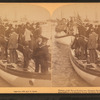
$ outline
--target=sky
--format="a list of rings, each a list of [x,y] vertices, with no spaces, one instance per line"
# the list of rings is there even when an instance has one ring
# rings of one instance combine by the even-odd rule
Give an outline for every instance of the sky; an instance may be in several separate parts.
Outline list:
[[[40,6],[34,5],[36,4],[31,5],[30,3],[30,5],[26,4],[16,4],[12,3],[14,4],[0,4],[0,17],[3,18],[7,17],[10,20],[19,20],[21,18],[25,17],[30,20],[46,20],[51,18],[54,19],[59,18],[60,20],[61,16],[61,11],[62,13],[62,17],[67,18],[71,17],[69,16],[75,16],[78,12],[79,14],[82,18],[86,18],[86,15],[90,20],[94,20],[96,19],[96,15],[97,13],[97,17],[100,21],[100,10],[99,12],[100,7],[100,3],[92,3],[86,4],[88,3],[83,3],[75,4],[65,5],[56,9],[52,14],[53,15],[50,15],[50,11],[47,10],[47,9]],[[49,7],[53,8],[54,4],[53,6],[49,5],[51,6],[48,6]],[[47,6],[45,3],[46,7],[47,7]]]
[[[61,16],[65,18],[69,18],[70,16],[74,16],[78,13],[82,18],[86,18],[87,15],[88,19],[93,20],[97,19],[100,20],[100,3],[91,3],[89,4],[85,3],[81,3],[79,4],[66,5],[61,7],[60,7],[54,11],[53,15],[52,16],[53,19],[59,18],[60,20]],[[61,13],[62,11],[62,15]]]
[[[30,20],[46,20],[50,18],[50,14],[49,14],[48,10],[47,10],[44,8],[39,6],[24,4],[0,4],[0,17],[3,18],[7,17],[9,20],[15,20],[25,17]]]

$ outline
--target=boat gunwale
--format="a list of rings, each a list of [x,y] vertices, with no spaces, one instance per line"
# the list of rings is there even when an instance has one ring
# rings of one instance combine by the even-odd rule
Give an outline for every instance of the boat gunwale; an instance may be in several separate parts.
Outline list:
[[[71,52],[70,53],[70,61],[72,59],[73,62],[76,66],[77,67],[81,70],[89,74],[94,75],[100,77],[100,71],[95,70],[86,68],[85,69],[83,65],[78,63],[75,59]]]
[[[0,64],[0,69],[3,70],[3,71],[16,76],[26,78],[31,78],[40,79],[51,80],[51,74],[39,73],[34,72],[22,71],[17,70],[5,67],[4,65]]]
[[[74,35],[70,35],[66,34],[68,35],[56,36],[54,37],[57,39],[62,38],[70,36],[76,36]]]
[[[25,70],[22,71],[16,70],[12,68],[13,69],[9,68],[5,68],[5,66],[1,64],[0,65],[0,69],[8,73],[19,77],[28,78],[42,79],[47,80],[51,80],[51,74],[49,73],[50,74],[41,73],[33,72],[23,71]],[[23,51],[23,47],[22,46],[18,44],[18,49],[21,53]],[[0,38],[3,38],[3,36],[0,36]],[[5,41],[5,40],[4,39],[4,41]],[[24,69],[24,68],[23,67],[23,69]]]

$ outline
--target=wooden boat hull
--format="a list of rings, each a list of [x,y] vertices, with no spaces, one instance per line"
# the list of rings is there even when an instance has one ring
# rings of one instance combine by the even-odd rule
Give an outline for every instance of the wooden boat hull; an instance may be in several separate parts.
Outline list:
[[[33,73],[33,77],[22,77],[17,75],[19,75],[12,74],[8,72],[1,69],[0,69],[0,77],[3,78],[4,80],[7,81],[8,83],[11,84],[12,86],[17,86],[17,87],[35,87],[35,86],[43,86],[44,88],[45,86],[50,86],[51,85],[51,80],[48,80],[48,79],[46,80],[46,79],[41,79],[41,77],[39,77],[40,75],[36,74],[36,76],[34,75],[34,73]],[[41,83],[37,85],[38,82],[41,82],[45,84],[41,84]],[[48,84],[46,84],[47,82]],[[48,74],[47,77],[48,77]],[[44,75],[43,75],[44,76]],[[50,76],[49,76],[50,77]],[[45,78],[45,77],[44,77]]]
[[[94,73],[93,70],[89,70],[88,68],[88,70],[83,67],[81,67],[83,66],[79,64],[70,52],[70,60],[72,65],[74,69],[80,77],[90,84],[94,86],[100,86],[100,73],[97,72],[96,74],[96,70]]]
[[[13,68],[5,67],[7,66],[3,65],[3,62],[2,64],[0,59],[0,77],[1,77],[6,81],[13,86],[26,87],[27,85],[27,87],[31,86],[35,87],[33,86],[40,86],[44,87],[47,86],[51,86],[51,74],[49,73],[47,74],[37,73],[29,71],[24,71],[22,67],[22,70],[18,70]],[[22,45],[18,45],[18,50],[21,52],[23,52],[23,46]],[[6,42],[2,37],[1,35],[0,38],[0,39],[4,41],[5,44]],[[42,83],[44,84],[41,84]]]
[[[69,55],[71,63],[74,69],[78,75],[88,83],[93,86],[100,86],[100,71],[96,71],[92,69],[84,68],[84,66],[78,63],[74,56],[73,55],[71,51],[69,54]],[[67,36],[63,37],[62,36],[60,37],[55,37],[57,42],[62,44],[71,45],[73,43],[74,37],[73,36],[69,36],[65,37]]]
[[[34,83],[35,79],[29,78],[25,78],[17,76],[14,75],[6,72],[0,69],[0,77],[1,77],[6,81],[13,86],[17,86],[21,87],[19,86],[23,87],[30,86],[34,86]]]
[[[43,87],[50,85],[51,83],[50,84],[51,80],[51,75],[49,72],[48,74],[44,73],[39,73],[33,72],[32,73],[30,69],[24,70],[26,69],[20,68],[18,71],[18,67],[16,70],[16,68],[13,64],[13,67],[12,65],[8,66],[10,65],[8,64],[3,63],[0,59],[0,77],[1,77],[6,81],[13,86],[26,87],[27,85],[27,87],[31,86],[35,87],[33,86],[38,86],[38,85],[41,86],[45,86]],[[45,84],[41,84],[43,85],[39,84],[37,85],[38,81],[39,82],[41,83],[48,83],[47,85]]]
[[[68,36],[63,36],[55,37],[56,42],[59,43],[67,45],[71,45],[75,37],[70,35],[66,35]]]

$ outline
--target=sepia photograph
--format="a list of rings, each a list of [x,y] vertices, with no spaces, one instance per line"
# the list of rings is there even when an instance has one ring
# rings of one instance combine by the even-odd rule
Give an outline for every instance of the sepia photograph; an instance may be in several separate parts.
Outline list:
[[[65,5],[56,9],[53,14],[52,16],[52,20],[54,20],[53,26],[52,36],[53,34],[53,53],[52,60],[53,64],[52,71],[52,86],[55,87],[95,87],[100,86],[100,14],[99,10],[100,8],[100,4],[98,3],[85,3],[83,4],[81,3],[79,4]]]
[[[15,3],[16,4],[0,4],[0,87],[13,87],[11,86],[18,87],[50,87],[51,85],[51,28],[51,24],[49,20],[50,19],[50,15],[48,11],[44,8],[39,6],[23,4],[19,4]]]
[[[93,93],[97,92],[100,93],[100,13],[99,11],[100,7],[100,3],[47,3],[49,4],[43,3],[0,3],[0,88],[2,88],[1,92],[9,91],[6,93],[27,93],[25,92],[32,93],[78,93],[82,92],[86,93],[89,92]],[[91,89],[92,86],[93,92]]]

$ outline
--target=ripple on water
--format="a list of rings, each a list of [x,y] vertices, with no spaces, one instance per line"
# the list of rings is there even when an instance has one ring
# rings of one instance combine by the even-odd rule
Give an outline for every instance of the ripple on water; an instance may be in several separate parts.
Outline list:
[[[66,45],[61,44],[54,42],[53,52],[52,59],[53,66],[52,71],[53,69],[52,74],[52,83],[53,87],[82,87],[91,86],[87,83],[79,76],[77,74],[73,68],[70,62],[69,55],[69,50],[70,50],[68,46]]]

